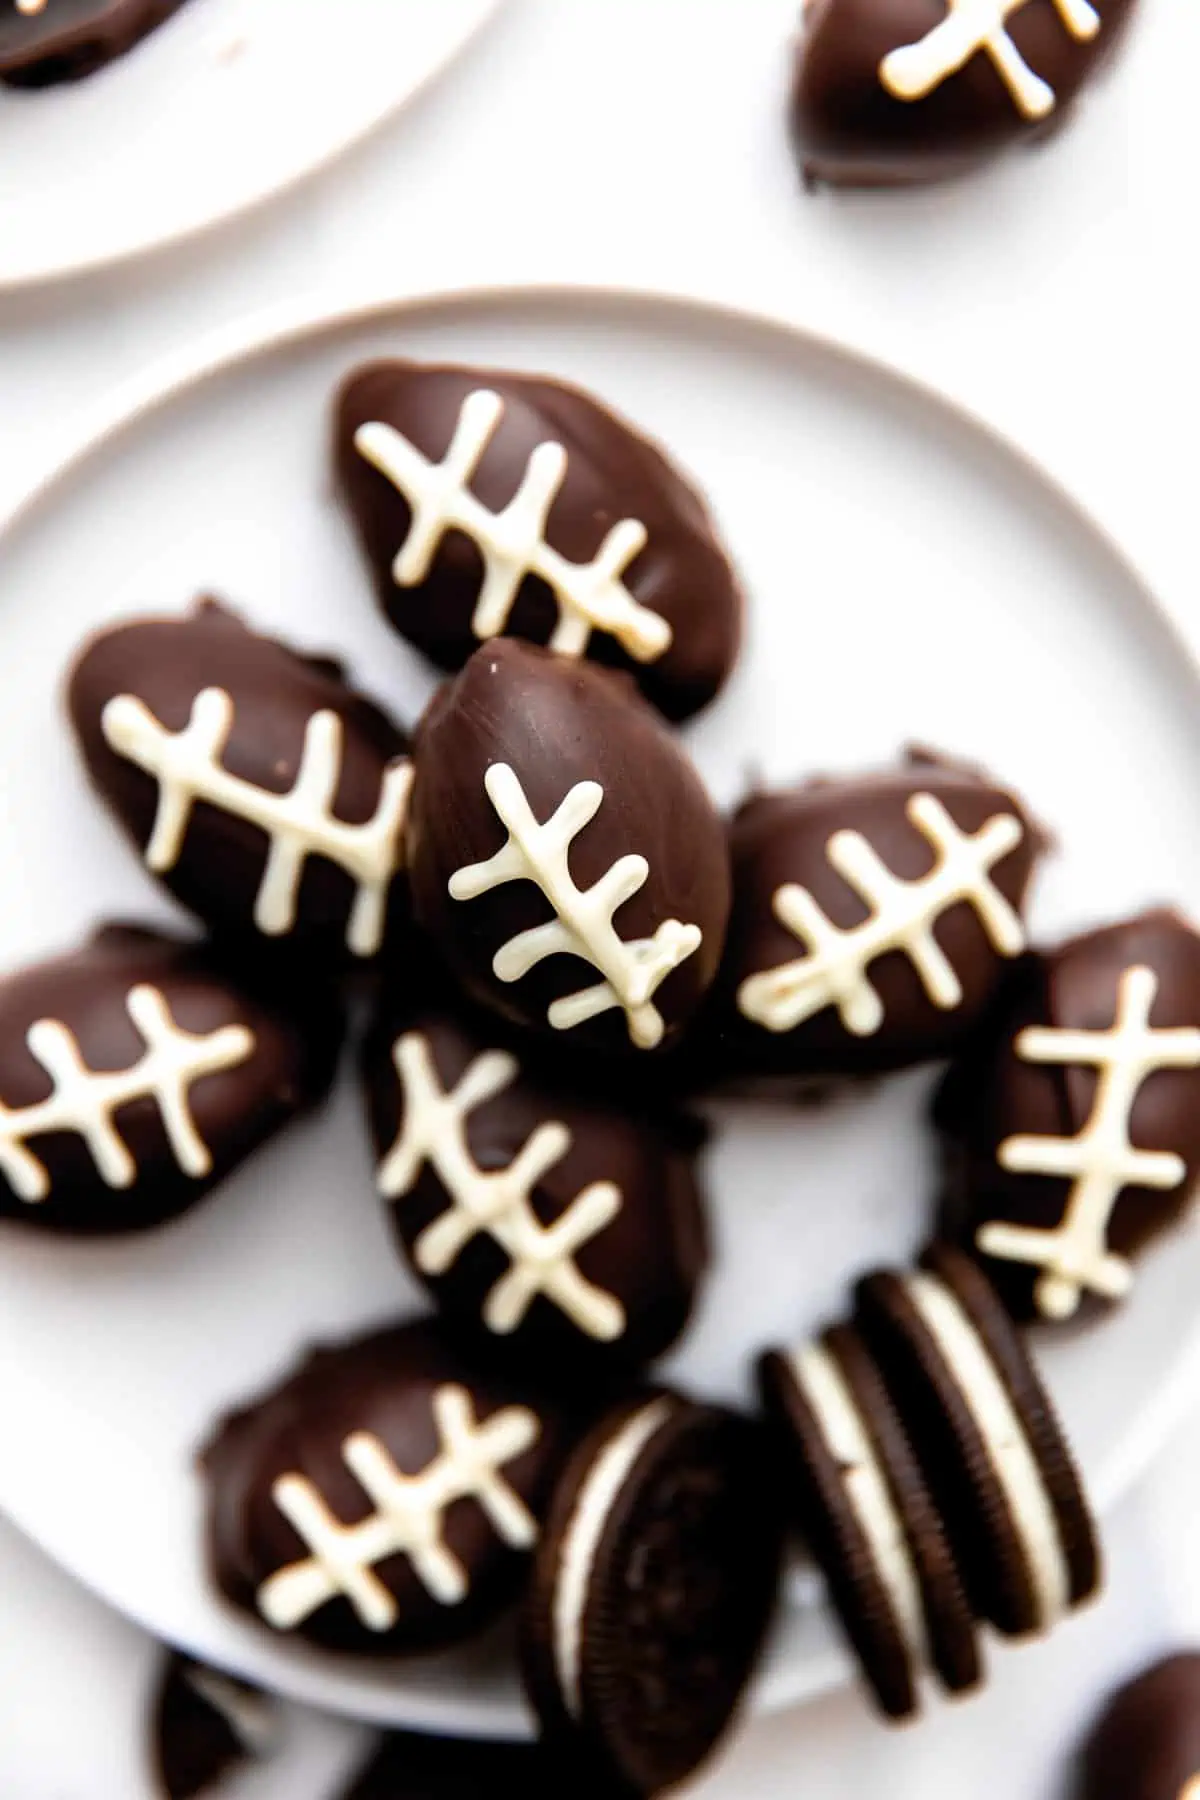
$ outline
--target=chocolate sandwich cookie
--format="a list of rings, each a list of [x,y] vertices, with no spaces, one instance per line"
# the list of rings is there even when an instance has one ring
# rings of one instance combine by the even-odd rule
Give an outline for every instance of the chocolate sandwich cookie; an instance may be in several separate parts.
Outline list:
[[[996,1294],[975,1264],[948,1245],[935,1245],[912,1274],[881,1273],[868,1277],[857,1289],[857,1322],[881,1369],[932,1489],[976,1614],[1014,1638],[1048,1631],[1096,1592],[1101,1582],[1100,1554],[1092,1512],[1052,1404],[1024,1343]]]
[[[781,1533],[775,1472],[766,1436],[757,1424],[725,1411],[661,1392],[630,1399],[606,1416],[578,1449],[557,1486],[538,1553],[524,1617],[523,1658],[526,1686],[547,1740],[600,1775],[640,1794],[654,1794],[686,1779],[712,1751],[737,1707],[761,1648],[778,1585]]]
[[[603,1800],[637,1800],[631,1792],[597,1779],[587,1767],[575,1764],[540,1743],[451,1739],[404,1732],[390,1734],[352,1781],[341,1800],[477,1800],[493,1794],[507,1800]]]
[[[704,1129],[683,1116],[608,1105],[556,1080],[531,1044],[510,1047],[477,1016],[393,1003],[383,1005],[364,1046],[363,1066],[382,1194],[401,1253],[442,1310],[490,1367],[498,1357],[528,1367],[556,1386],[624,1378],[666,1350],[686,1325],[708,1260],[708,1233],[695,1162]]]
[[[340,666],[251,631],[234,613],[207,599],[185,617],[145,619],[107,629],[86,643],[69,677],[69,710],[91,781],[139,852],[173,895],[217,932],[302,957],[305,971],[373,957],[401,932],[407,917],[402,843],[411,776],[406,737],[377,707],[347,685]]]
[[[1120,1301],[1132,1289],[1135,1256],[1187,1216],[1200,1172],[1200,935],[1181,915],[1160,908],[1027,958],[1005,989],[985,1028],[947,1075],[933,1108],[944,1151],[942,1231],[981,1260],[1009,1308],[1018,1318],[1058,1321]]]
[[[1024,901],[1045,840],[1016,796],[974,770],[915,752],[902,767],[852,778],[815,780],[792,790],[755,794],[737,811],[730,832],[735,898],[717,999],[704,1022],[708,1059],[725,1079],[776,1082],[872,1074],[943,1057],[963,1043],[979,1024],[1013,958],[1025,948]]]
[[[1149,1669],[1114,1696],[1098,1722],[1082,1754],[1073,1800],[1200,1800],[1200,1651],[1169,1658]]]
[[[835,1607],[880,1707],[893,1720],[908,1719],[920,1709],[919,1678],[935,1668],[947,1690],[958,1693],[976,1686],[981,1676],[975,1623],[940,1517],[877,1366],[857,1332],[839,1326],[793,1353],[769,1352],[760,1363],[760,1386],[782,1453],[788,1493],[803,1538],[824,1573]]]
[[[410,874],[415,915],[473,996],[520,1024],[560,1035],[564,1050],[642,1052],[670,1044],[695,1013],[718,971],[730,904],[729,858],[722,823],[685,751],[623,676],[500,638],[477,651],[460,674],[437,694],[418,727],[408,835]]]
[[[122,56],[177,11],[185,0],[0,0],[0,84],[33,89],[80,80]]]
[[[167,1800],[194,1800],[218,1790],[228,1776],[247,1765],[268,1759],[278,1747],[282,1730],[282,1707],[278,1700],[260,1689],[177,1653],[167,1652],[152,1707],[150,1759],[157,1790]]]
[[[372,568],[381,605],[396,628],[444,670],[458,670],[481,643],[505,634],[543,645],[568,658],[585,657],[629,671],[649,699],[671,719],[683,719],[711,701],[730,672],[740,644],[741,591],[702,497],[660,450],[583,390],[551,379],[505,371],[393,361],[367,365],[350,375],[336,403],[335,458],[339,483]]]
[[[804,0],[790,112],[791,128],[807,184],[849,187],[891,187],[956,175],[1010,146],[1043,137],[1067,116],[1077,96],[1117,45],[1135,0]]]
[[[118,1235],[156,1226],[190,1208],[285,1125],[324,1098],[332,1079],[343,1033],[340,1008],[320,983],[286,995],[217,955],[211,947],[128,926],[108,926],[82,947],[0,979],[0,1217],[47,1231],[84,1235]]]
[[[200,1458],[208,1486],[209,1550],[214,1581],[227,1599],[266,1628],[295,1634],[331,1650],[374,1657],[420,1654],[465,1641],[488,1625],[516,1599],[526,1578],[540,1514],[575,1434],[564,1410],[525,1388],[469,1365],[428,1324],[416,1322],[316,1352],[280,1385],[222,1422]]]

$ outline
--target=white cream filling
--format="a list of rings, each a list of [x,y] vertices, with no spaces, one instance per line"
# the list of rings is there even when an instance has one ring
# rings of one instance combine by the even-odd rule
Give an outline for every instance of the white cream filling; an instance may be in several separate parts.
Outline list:
[[[1049,1630],[1070,1611],[1071,1602],[1070,1571],[1056,1514],[1034,1452],[1007,1391],[983,1341],[956,1298],[941,1281],[923,1272],[909,1277],[906,1289],[965,1397],[1020,1541],[1033,1586],[1040,1630]]]
[[[850,1388],[834,1358],[822,1346],[810,1345],[798,1350],[791,1359],[795,1377],[818,1422],[830,1453],[841,1466],[846,1497],[867,1543],[909,1657],[919,1669],[927,1669],[932,1661],[920,1582],[901,1517],[892,1500],[885,1475]]]
[[[662,1397],[633,1414],[600,1453],[581,1488],[560,1545],[560,1567],[553,1603],[553,1648],[557,1683],[571,1718],[579,1719],[581,1709],[581,1658],[583,1627],[590,1577],[606,1521],[625,1482],[645,1446],[666,1421],[671,1411],[671,1401]]]

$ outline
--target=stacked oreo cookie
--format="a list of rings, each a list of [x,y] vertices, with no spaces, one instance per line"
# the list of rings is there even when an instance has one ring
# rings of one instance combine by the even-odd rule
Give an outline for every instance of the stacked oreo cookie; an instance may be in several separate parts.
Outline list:
[[[905,1720],[919,1711],[922,1678],[934,1673],[949,1693],[967,1692],[983,1678],[977,1626],[985,1622],[1010,1638],[1043,1635],[1099,1590],[1100,1554],[1091,1511],[1058,1419],[1026,1345],[979,1268],[948,1246],[934,1246],[914,1271],[869,1274],[858,1285],[854,1319],[793,1352],[768,1352],[759,1367],[762,1393],[782,1450],[795,1519],[824,1572],[838,1612],[873,1694],[888,1717]]]

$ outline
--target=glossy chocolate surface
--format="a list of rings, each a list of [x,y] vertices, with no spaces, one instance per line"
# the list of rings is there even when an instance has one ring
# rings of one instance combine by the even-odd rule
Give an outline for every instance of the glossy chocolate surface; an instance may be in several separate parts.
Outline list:
[[[321,793],[322,770],[301,811],[315,835],[327,819],[358,827],[394,811],[395,820],[379,850],[389,876],[383,936],[402,934],[407,916],[402,843],[403,807],[390,807],[385,795],[406,762],[407,738],[374,705],[347,685],[337,662],[305,656],[248,628],[237,615],[212,601],[202,601],[186,617],[137,620],[105,630],[83,647],[70,676],[67,704],[91,781],[146,861],[157,822],[166,808],[163,782],[111,741],[109,704],[133,698],[170,735],[187,729],[201,694],[223,696],[233,718],[214,755],[220,769],[250,785],[252,802],[293,791],[310,737],[333,722],[326,766],[330,792]],[[286,905],[270,930],[260,929],[258,912],[270,886],[266,827],[198,795],[188,811],[178,850],[158,873],[170,892],[215,931],[304,958],[305,969],[356,960],[351,922],[361,885],[350,860],[338,861],[317,846],[303,856]]]
[[[685,1027],[714,978],[723,945],[730,898],[728,853],[721,821],[683,749],[625,679],[587,664],[574,664],[505,639],[477,650],[461,674],[438,693],[418,728],[409,835],[410,873],[415,913],[457,975],[479,1000],[523,1024],[550,1031],[549,1008],[600,983],[598,966],[576,954],[547,953],[511,982],[498,978],[493,961],[515,938],[554,921],[555,910],[543,889],[525,877],[511,879],[466,899],[451,898],[450,883],[500,852],[509,836],[485,785],[496,764],[511,769],[537,824],[545,824],[571,796],[571,805],[600,790],[597,811],[551,859],[555,875],[582,892],[605,880],[623,858],[644,858],[645,876],[610,917],[622,947],[614,952],[625,968],[637,959],[634,944],[684,925],[699,934],[697,942],[651,995],[664,1046]],[[635,1043],[634,1023],[615,1005],[554,1032],[565,1056],[577,1049],[635,1054],[658,1043]]]
[[[0,1157],[0,1217],[45,1230],[87,1235],[123,1234],[158,1225],[190,1208],[277,1131],[324,1096],[332,1078],[341,1039],[341,1014],[325,990],[315,986],[302,996],[249,986],[246,971],[233,968],[205,947],[132,927],[114,926],[101,930],[85,947],[9,975],[0,984],[0,1090],[6,1153]],[[177,1085],[175,1074],[148,1069],[129,1098],[92,1118],[93,1129],[106,1118],[125,1152],[110,1144],[108,1178],[82,1129],[45,1125],[38,1111],[62,1085],[49,1069],[80,1062],[93,1079],[82,1088],[85,1099],[105,1092],[104,1074],[136,1069],[147,1055],[147,1039],[131,1013],[142,990],[150,990],[174,1027],[217,1044],[219,1066]],[[168,1131],[164,1106],[178,1110],[180,1092],[206,1166],[189,1172]],[[82,1124],[77,1103],[69,1111]]]
[[[1093,0],[1100,29],[1070,27],[1065,0],[1011,0],[1000,23],[1005,59],[1014,72],[1008,79],[985,47],[962,59],[952,12],[957,0],[809,0],[803,11],[789,121],[806,179],[811,185],[892,186],[952,176],[1021,141],[1035,140],[1066,121],[1077,95],[1116,47],[1135,0]],[[919,97],[901,98],[894,89],[911,85],[888,60],[899,49],[924,43],[935,30],[946,33],[947,55],[933,55],[928,67],[951,71]],[[1092,10],[1074,3],[1069,10],[1081,18]],[[982,34],[973,28],[968,43]]]
[[[1194,1651],[1169,1658],[1145,1672],[1115,1695],[1097,1725],[1083,1753],[1073,1800],[1193,1800],[1200,1791],[1200,1652]]]
[[[654,615],[652,637],[664,623],[670,643],[625,647],[620,630],[593,629],[584,646],[588,658],[631,671],[648,698],[671,719],[682,719],[707,704],[721,688],[736,658],[741,636],[741,592],[702,497],[659,449],[583,390],[548,378],[494,370],[393,361],[368,365],[352,373],[337,398],[335,432],[337,478],[372,569],[380,604],[397,629],[443,669],[458,670],[477,647],[483,634],[473,622],[485,570],[478,539],[456,528],[443,535],[426,571],[413,585],[399,585],[392,568],[413,527],[414,511],[401,488],[366,457],[354,440],[363,427],[388,426],[431,463],[444,459],[470,396],[495,394],[504,407],[469,481],[469,490],[491,514],[505,512],[525,481],[533,458],[555,444],[566,454],[565,468],[539,537],[571,565],[590,565],[613,528],[631,519],[644,529],[645,544],[621,570],[622,583],[637,604]],[[527,563],[506,619],[486,629],[545,645],[560,624],[564,612],[546,575],[528,572]]]
[[[17,0],[0,0],[0,82],[23,87],[38,88],[81,79],[122,55],[179,9],[185,0],[41,0],[30,0],[22,7]]]
[[[682,1332],[707,1265],[709,1241],[695,1158],[703,1128],[678,1114],[653,1114],[611,1104],[554,1079],[553,1058],[539,1058],[533,1045],[505,1049],[481,1019],[452,1015],[442,1007],[385,1007],[373,1026],[364,1053],[364,1076],[385,1204],[400,1251],[486,1367],[520,1363],[569,1393],[580,1379],[617,1380],[661,1354]],[[498,1175],[519,1168],[532,1171],[490,1231],[480,1220],[495,1194]],[[452,1117],[453,1098],[469,1072],[473,1083],[486,1076],[487,1098]],[[443,1269],[436,1242],[455,1213],[462,1221],[462,1246]],[[539,1286],[539,1257],[554,1252],[554,1229],[565,1232],[566,1265],[550,1263],[549,1286]],[[396,1157],[410,1141],[416,1151],[402,1172]],[[523,1275],[533,1284],[532,1292],[505,1292]]]
[[[810,954],[804,941],[778,916],[777,897],[789,885],[804,889],[839,933],[853,932],[873,911],[859,887],[831,863],[830,850],[838,834],[856,833],[891,874],[911,884],[929,875],[937,860],[933,845],[909,811],[918,795],[933,798],[963,834],[977,834],[997,817],[1015,818],[1022,830],[1019,842],[992,865],[991,880],[1007,905],[1019,913],[1044,840],[1017,797],[974,770],[917,753],[902,767],[858,777],[815,780],[795,789],[754,795],[737,811],[730,830],[734,878],[734,905],[717,1003],[704,1018],[705,1056],[721,1078],[781,1080],[863,1075],[910,1066],[947,1055],[977,1027],[1009,964],[986,930],[975,907],[962,899],[937,911],[933,934],[959,988],[954,1004],[937,1004],[910,955],[896,947],[871,958],[864,973],[883,1007],[877,1028],[859,1033],[848,1027],[841,1007],[832,1001],[788,1029],[770,1029],[748,1010],[746,980],[795,963]]]
[[[353,1438],[369,1435],[401,1474],[417,1479],[435,1463],[443,1446],[434,1413],[449,1389],[467,1397],[473,1419],[482,1431],[499,1415],[517,1412],[530,1433],[529,1447],[503,1461],[498,1473],[506,1491],[505,1509],[529,1514],[535,1525],[573,1435],[563,1412],[525,1387],[467,1364],[430,1325],[419,1323],[381,1331],[353,1342],[317,1351],[277,1387],[222,1423],[201,1457],[209,1488],[209,1545],[214,1579],[229,1601],[265,1626],[259,1591],[272,1576],[309,1559],[309,1548],[278,1504],[276,1482],[299,1475],[314,1490],[320,1505],[349,1528],[377,1510],[343,1454]],[[461,1497],[436,1510],[442,1543],[461,1571],[464,1588],[456,1598],[438,1597],[408,1554],[395,1553],[374,1564],[374,1574],[394,1603],[394,1616],[388,1625],[371,1625],[344,1593],[322,1601],[290,1628],[327,1649],[377,1657],[419,1654],[468,1639],[494,1620],[519,1595],[532,1545],[514,1545],[474,1497]]]
[[[1035,1062],[1018,1052],[1021,1033],[1031,1028],[1099,1034],[1112,1032],[1124,979],[1136,968],[1152,971],[1156,993],[1148,1016],[1151,1030],[1200,1029],[1200,936],[1176,913],[1162,909],[1071,940],[1053,951],[1027,958],[1013,976],[980,1038],[949,1072],[934,1106],[945,1154],[944,1231],[981,1257],[1011,1310],[1020,1318],[1047,1316],[1035,1293],[1043,1267],[982,1253],[978,1233],[996,1222],[1050,1232],[1062,1226],[1072,1190],[1071,1178],[1003,1167],[1000,1148],[1013,1138],[1073,1139],[1087,1129],[1098,1101],[1097,1067],[1077,1062]],[[1131,1259],[1185,1216],[1200,1169],[1200,1067],[1156,1068],[1134,1084],[1132,1109],[1120,1108],[1133,1147],[1178,1158],[1178,1177],[1162,1188],[1126,1182],[1108,1216],[1103,1246],[1123,1259]],[[1092,1308],[1102,1301],[1090,1287],[1082,1298]]]

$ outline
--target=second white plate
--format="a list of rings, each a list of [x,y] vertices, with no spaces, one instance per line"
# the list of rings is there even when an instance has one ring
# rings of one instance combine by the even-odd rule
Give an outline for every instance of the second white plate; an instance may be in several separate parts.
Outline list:
[[[8,966],[71,941],[102,916],[173,916],[85,788],[57,702],[61,678],[81,637],[108,618],[186,605],[199,590],[224,594],[270,631],[345,654],[359,678],[402,716],[415,716],[432,678],[378,618],[350,534],[330,495],[326,410],[335,382],[357,359],[389,352],[549,370],[588,384],[664,441],[708,490],[751,597],[747,655],[728,694],[688,735],[718,798],[733,802],[752,772],[774,781],[888,760],[913,738],[980,760],[1014,783],[1061,838],[1036,900],[1035,930],[1046,937],[1160,898],[1200,893],[1200,690],[1192,664],[1137,578],[1103,534],[1017,455],[956,412],[882,370],[786,327],[645,297],[513,293],[418,301],[282,334],[177,382],[95,443],[0,540],[0,762],[6,878],[0,885],[0,943]],[[388,1722],[472,1732],[521,1730],[524,1716],[509,1665],[493,1649],[402,1667],[343,1665],[276,1641],[229,1615],[205,1583],[194,1450],[219,1412],[277,1375],[312,1338],[334,1338],[419,1304],[386,1241],[356,1094],[349,1076],[331,1113],[287,1137],[180,1225],[139,1242],[75,1245],[5,1230],[0,1250],[0,1504],[69,1569],[160,1636],[315,1704]],[[699,1318],[669,1370],[705,1394],[744,1396],[751,1353],[839,1313],[852,1278],[871,1264],[911,1254],[929,1226],[932,1177],[924,1072],[814,1114],[728,1107],[710,1161],[718,1260]],[[1100,1328],[1046,1345],[1045,1366],[1100,1504],[1125,1489],[1197,1381],[1200,1236],[1190,1233],[1146,1260],[1132,1304]],[[824,1687],[846,1669],[828,1614],[799,1587],[787,1606],[758,1701],[778,1706]]]
[[[33,92],[0,89],[0,287],[83,271],[183,238],[261,202],[334,158],[394,112],[462,48],[500,4],[499,0],[192,0],[127,55],[80,83]]]

